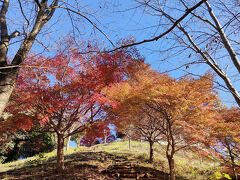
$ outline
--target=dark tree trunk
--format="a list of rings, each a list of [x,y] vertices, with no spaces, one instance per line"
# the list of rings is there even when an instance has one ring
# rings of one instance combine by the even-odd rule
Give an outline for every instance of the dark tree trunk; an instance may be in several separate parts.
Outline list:
[[[169,170],[170,180],[175,180],[176,179],[175,174],[175,167],[174,158],[172,156],[168,155],[167,156],[169,166]]]
[[[153,161],[153,142],[151,141],[149,141],[150,151],[149,158],[149,162],[152,163]]]
[[[58,141],[57,150],[57,168],[58,172],[62,173],[64,169],[64,138],[63,134],[57,134]]]
[[[225,138],[225,142],[224,142],[228,151],[231,161],[231,163],[233,174],[235,179],[238,180],[238,175],[236,169],[235,163],[235,159],[234,155],[232,151],[233,150],[231,146],[231,141],[230,143],[229,139]]]
[[[236,170],[235,164],[233,164],[232,167],[235,179],[238,180],[238,174]]]
[[[238,180],[238,175],[236,169],[235,163],[235,159],[232,153],[231,152],[230,150],[230,155],[231,159],[232,169],[235,179]]]

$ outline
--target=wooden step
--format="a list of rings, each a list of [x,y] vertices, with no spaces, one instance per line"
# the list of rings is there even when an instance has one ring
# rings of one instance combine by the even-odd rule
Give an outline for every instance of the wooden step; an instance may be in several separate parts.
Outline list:
[[[142,167],[134,165],[130,165],[132,164],[128,162],[125,162],[118,165],[114,165],[110,166],[105,170],[101,172],[109,175],[107,176],[112,177],[121,180],[134,180],[138,179],[143,180],[156,180],[163,179],[164,173],[165,172],[158,171],[154,169],[150,168]],[[166,177],[167,179],[167,175],[166,173]]]

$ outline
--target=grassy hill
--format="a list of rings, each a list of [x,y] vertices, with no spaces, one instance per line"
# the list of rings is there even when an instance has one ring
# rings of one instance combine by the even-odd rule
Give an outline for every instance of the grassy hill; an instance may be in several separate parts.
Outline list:
[[[153,164],[148,163],[148,152],[149,150],[148,143],[132,142],[132,147],[130,151],[128,147],[128,142],[115,142],[108,144],[101,144],[90,147],[84,147],[72,148],[67,152],[65,152],[65,170],[64,174],[58,174],[56,171],[56,151],[49,153],[40,155],[26,159],[4,164],[0,164],[0,179],[58,179],[112,179],[117,179],[120,177],[144,179],[168,179],[168,166],[164,151],[164,146],[156,145],[154,151],[155,155]],[[215,179],[214,174],[219,170],[214,162],[210,160],[201,158],[196,154],[185,151],[177,153],[176,160],[176,167],[177,179]]]

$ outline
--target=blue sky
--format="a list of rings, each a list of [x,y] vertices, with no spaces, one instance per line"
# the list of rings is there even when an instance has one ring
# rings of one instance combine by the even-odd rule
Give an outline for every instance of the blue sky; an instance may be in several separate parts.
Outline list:
[[[90,0],[81,2],[82,13],[88,16],[103,32],[107,34],[114,43],[121,38],[124,38],[132,36],[138,41],[150,38],[166,30],[159,25],[159,16],[155,16],[148,14],[142,8],[133,8],[137,6],[133,0],[126,0],[122,1],[118,0]],[[36,41],[32,49],[33,52],[40,53],[42,52],[47,55],[52,55],[55,50],[56,52],[56,41],[60,41],[64,36],[70,33],[73,33],[72,22],[65,10],[59,8],[54,17],[46,26],[38,37],[38,41]],[[172,46],[171,42],[165,37],[158,41],[144,44],[137,47],[142,55],[146,57],[146,62],[150,63],[152,68],[162,72],[173,69],[189,61],[188,57],[189,55],[189,50],[175,56],[172,56],[173,52],[167,52],[161,53],[165,48]],[[105,37],[95,29],[93,28],[91,24],[82,18],[73,15],[74,25],[79,28],[74,30],[77,39],[81,39],[85,40],[90,39],[96,39],[107,46],[111,47],[111,45]],[[8,15],[9,29],[10,33],[17,29],[21,31],[22,27],[23,18],[20,18],[16,0],[13,0],[11,6],[15,8],[9,10]],[[202,75],[209,69],[207,65],[191,65],[188,71]],[[232,96],[227,93],[220,92],[219,96],[223,99],[223,102],[230,106],[235,104]],[[182,70],[172,71],[168,73],[176,79],[186,74],[184,66]],[[10,47],[9,56],[10,57],[15,53],[19,43],[17,43]],[[29,17],[33,17],[32,11],[26,11],[26,15]],[[181,16],[181,14],[176,12],[171,12],[177,17]],[[167,61],[161,61],[168,56],[170,56]],[[17,38],[15,41],[21,40],[21,38]],[[45,48],[40,43],[44,44]]]

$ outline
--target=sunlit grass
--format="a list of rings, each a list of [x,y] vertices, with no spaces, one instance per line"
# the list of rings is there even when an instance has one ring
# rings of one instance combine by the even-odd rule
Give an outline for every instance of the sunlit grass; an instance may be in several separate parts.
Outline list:
[[[0,162],[0,172],[1,172],[14,169],[17,168],[19,168],[30,165],[32,166],[34,163],[35,161],[35,164],[43,163],[48,161],[48,159],[52,158],[56,158],[56,150],[51,151],[53,152],[47,153],[42,153],[38,155],[36,155],[32,157],[26,158],[28,159],[23,159],[7,163],[1,164]],[[88,148],[84,146],[80,146],[82,147],[74,148],[70,147],[68,151],[64,150],[64,154],[66,155],[75,153],[84,151],[88,151]]]
[[[92,148],[98,149],[96,148],[98,147],[105,151],[105,152],[117,154],[127,154],[129,158],[137,160],[137,164],[142,166],[154,168],[168,173],[168,165],[167,160],[165,154],[165,147],[158,144],[154,145],[154,163],[148,163],[149,153],[149,144],[146,142],[142,142],[142,143],[134,141],[132,143],[131,150],[129,147],[128,141],[120,141],[122,142],[117,142],[106,145],[98,145]],[[218,163],[216,163],[210,160],[201,160],[198,155],[190,151],[183,150],[179,152],[175,155],[176,171],[177,175],[185,177],[188,179],[208,179],[215,173],[213,172],[219,171]]]
[[[154,168],[161,171],[168,172],[168,165],[167,160],[165,156],[165,147],[158,144],[154,144],[154,163],[148,163],[149,153],[149,144],[146,142],[140,142],[132,141],[131,145],[131,149],[129,149],[129,141],[120,141],[107,144],[101,144],[90,147],[86,147],[82,146],[77,148],[69,148],[67,153],[65,149],[65,156],[77,156],[85,152],[95,152],[93,153],[102,152],[104,156],[97,160],[91,159],[87,159],[86,161],[76,162],[71,161],[71,163],[77,164],[82,163],[86,163],[90,165],[95,165],[102,169],[106,168],[110,165],[116,164],[116,161],[114,159],[103,157],[108,155],[108,154],[116,156],[125,157],[131,162],[136,165],[147,167]],[[216,163],[212,161],[208,160],[204,160],[200,161],[200,158],[195,154],[190,151],[180,151],[175,157],[176,168],[176,172],[178,176],[184,177],[188,179],[210,179],[209,177],[219,170]],[[0,164],[0,172],[2,172],[14,169],[23,168],[30,166],[38,166],[39,164],[48,165],[49,162],[56,163],[56,150],[49,153],[42,154],[29,158],[8,163],[4,164]],[[70,160],[66,158],[65,162]]]

